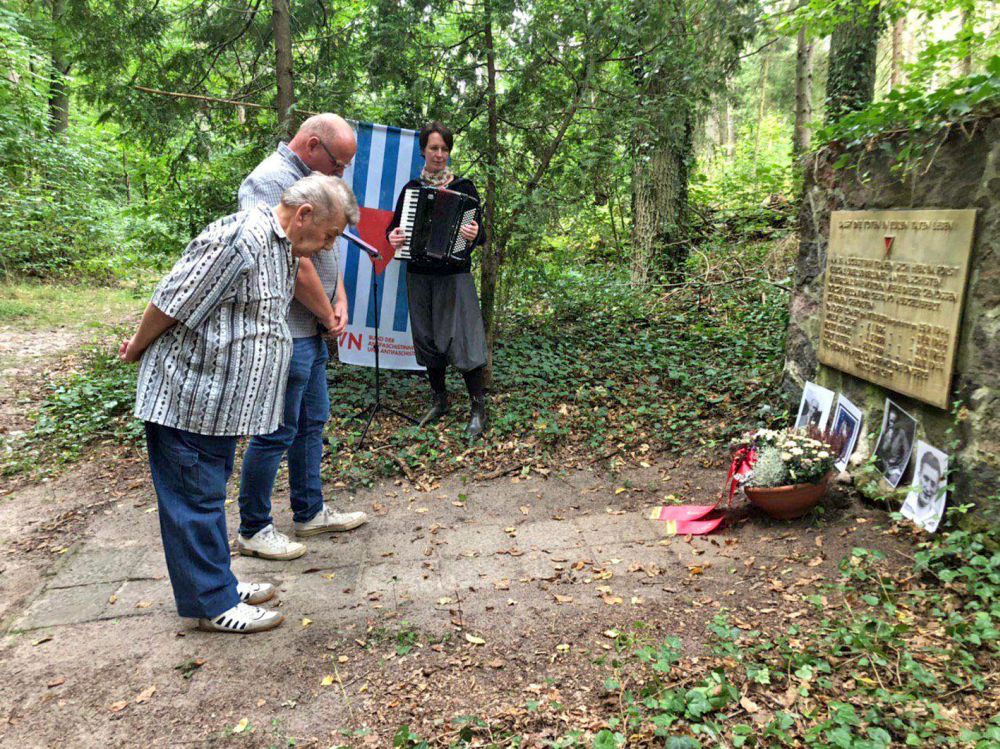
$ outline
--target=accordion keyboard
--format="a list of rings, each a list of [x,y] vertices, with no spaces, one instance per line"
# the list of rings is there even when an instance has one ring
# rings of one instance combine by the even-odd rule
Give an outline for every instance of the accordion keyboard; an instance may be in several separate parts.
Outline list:
[[[410,188],[405,191],[402,208],[399,227],[403,229],[406,234],[406,239],[404,243],[395,253],[395,258],[402,260],[411,260],[410,245],[420,192],[419,189]]]

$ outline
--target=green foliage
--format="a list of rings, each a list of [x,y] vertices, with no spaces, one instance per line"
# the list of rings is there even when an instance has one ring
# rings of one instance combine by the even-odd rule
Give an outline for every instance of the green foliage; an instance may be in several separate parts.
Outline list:
[[[791,125],[786,116],[768,113],[758,122],[745,122],[739,127],[732,155],[728,155],[724,148],[718,147],[699,163],[701,170],[692,179],[691,197],[695,203],[723,209],[737,209],[756,208],[770,195],[789,195],[792,189]]]
[[[741,429],[756,425],[756,409],[770,398],[782,364],[787,305],[784,293],[752,282],[742,286],[725,287],[700,297],[696,289],[687,290],[662,307],[657,296],[638,293],[617,274],[585,268],[545,274],[544,283],[524,289],[518,308],[506,318],[494,354],[495,381],[491,409],[493,423],[486,442],[470,449],[461,438],[466,414],[459,406],[440,428],[383,427],[372,433],[372,450],[352,451],[362,424],[348,419],[368,402],[371,372],[352,368],[341,368],[332,382],[331,478],[368,484],[377,476],[398,474],[400,461],[416,474],[443,474],[463,467],[488,469],[516,443],[521,465],[547,467],[558,454],[562,460],[592,460],[595,455],[662,449],[688,450],[721,443]],[[388,377],[387,396],[394,405],[415,414],[423,411],[429,392],[421,379],[394,372]],[[465,391],[458,376],[449,374],[452,393]]]
[[[33,470],[44,470],[50,465],[77,459],[84,447],[99,442],[118,444],[137,442],[142,434],[142,424],[131,417],[135,395],[137,371],[134,365],[122,363],[108,345],[94,344],[85,350],[81,369],[64,380],[48,382],[45,399],[33,417],[32,429],[25,435],[0,441],[0,471],[6,475]]]
[[[613,746],[614,735],[631,735],[638,741],[667,736],[669,741],[705,741],[705,746],[887,749],[892,746],[959,746],[986,749],[1000,742],[1000,718],[992,698],[997,687],[995,663],[1000,651],[1000,534],[994,531],[944,533],[923,545],[910,572],[893,567],[881,552],[857,548],[841,563],[842,580],[819,595],[805,597],[815,607],[815,618],[803,618],[783,632],[767,634],[735,627],[721,614],[710,624],[715,660],[687,687],[675,687],[678,673],[691,674],[678,658],[680,644],[676,640],[637,649],[636,658],[646,669],[637,679],[624,663],[614,662],[615,675],[605,686],[621,695],[625,714],[608,720],[609,728],[598,733],[603,746]],[[742,710],[734,709],[736,702],[754,716],[754,724],[740,723]]]
[[[821,130],[818,136],[821,142],[827,144],[835,143],[847,150],[835,164],[837,168],[853,165],[856,159],[862,159],[874,141],[879,141],[877,146],[892,153],[901,167],[915,167],[923,157],[932,152],[940,138],[946,135],[957,125],[997,111],[1000,106],[1000,54],[988,60],[985,73],[962,78],[935,90],[929,90],[920,83],[903,87],[865,109],[846,116]],[[885,134],[893,134],[896,138],[879,140]]]

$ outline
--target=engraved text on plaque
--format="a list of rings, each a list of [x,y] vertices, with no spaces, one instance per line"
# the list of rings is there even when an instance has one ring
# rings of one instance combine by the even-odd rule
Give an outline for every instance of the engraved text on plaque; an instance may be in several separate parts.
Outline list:
[[[833,211],[825,277],[819,359],[822,363],[942,408],[947,408],[975,219],[975,210],[897,210],[889,211]]]

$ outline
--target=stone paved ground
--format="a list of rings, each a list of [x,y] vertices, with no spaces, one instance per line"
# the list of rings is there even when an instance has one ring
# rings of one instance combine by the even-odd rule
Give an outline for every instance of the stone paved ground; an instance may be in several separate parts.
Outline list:
[[[234,556],[233,567],[240,579],[276,582],[286,623],[273,633],[245,637],[200,633],[175,615],[159,542],[155,500],[139,457],[114,466],[85,465],[59,479],[0,498],[0,615],[6,633],[0,647],[4,676],[0,683],[0,744],[6,746],[215,745],[283,746],[294,736],[298,746],[389,746],[392,732],[400,723],[428,725],[454,715],[515,709],[541,690],[557,690],[561,701],[594,707],[605,675],[594,658],[611,647],[604,632],[642,621],[652,635],[679,634],[690,656],[702,651],[706,623],[724,607],[738,624],[752,618],[755,626],[782,626],[799,615],[798,594],[836,576],[836,562],[854,545],[894,546],[880,526],[885,515],[834,495],[820,518],[777,524],[741,508],[727,531],[703,539],[666,538],[661,524],[646,519],[646,510],[671,494],[686,502],[711,501],[721,469],[668,460],[618,476],[586,471],[469,483],[456,476],[427,493],[390,481],[343,502],[369,511],[371,522],[353,533],[310,540],[308,555],[287,564]],[[275,498],[279,528],[292,525],[285,495]],[[175,667],[195,659],[204,663],[187,678]],[[372,732],[345,739],[340,732],[365,727]],[[236,528],[236,505],[228,506],[230,528]],[[245,717],[249,729],[231,733]]]

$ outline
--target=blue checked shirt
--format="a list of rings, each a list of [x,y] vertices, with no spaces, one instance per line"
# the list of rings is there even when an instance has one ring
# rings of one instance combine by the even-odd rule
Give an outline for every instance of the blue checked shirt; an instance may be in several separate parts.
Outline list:
[[[155,290],[151,303],[178,322],[157,338],[143,354],[140,362],[135,415],[138,419],[204,435],[223,436],[269,434],[280,426],[293,343],[286,320],[298,265],[291,252],[291,245],[271,208],[258,206],[215,221],[190,243],[180,259]]]
[[[312,172],[286,144],[280,142],[276,151],[259,164],[241,184],[238,194],[239,205],[242,211],[263,202],[272,207],[277,206],[284,190]],[[338,275],[338,255],[336,250],[324,250],[312,257],[312,261],[318,273],[327,296],[332,300],[336,294]],[[293,338],[315,336],[319,331],[317,318],[299,300],[293,300],[289,309],[288,324]]]

